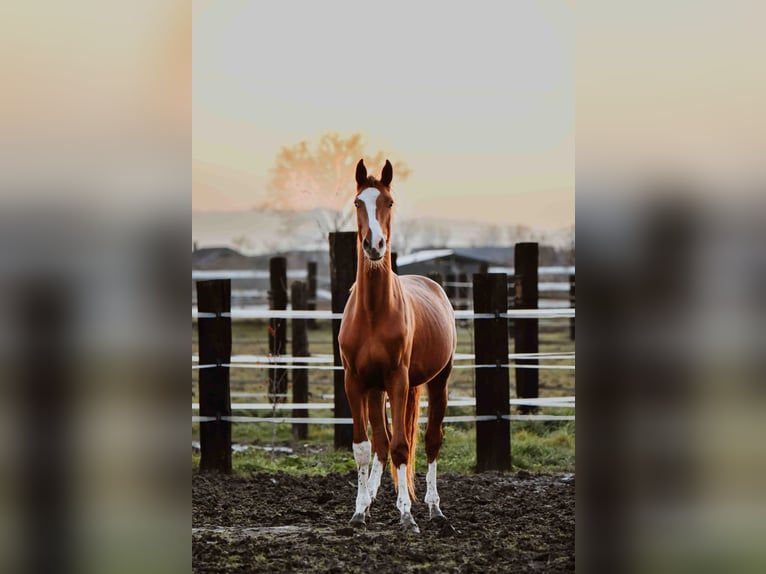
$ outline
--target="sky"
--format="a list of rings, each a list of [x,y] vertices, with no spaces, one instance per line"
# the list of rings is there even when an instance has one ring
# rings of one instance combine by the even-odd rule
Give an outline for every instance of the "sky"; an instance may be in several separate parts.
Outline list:
[[[480,2],[447,4],[390,2],[368,6],[358,2],[199,2],[193,3],[193,210],[248,210],[265,200],[271,170],[280,147],[318,140],[323,133],[363,133],[370,156],[381,150],[394,160],[404,161],[413,173],[393,190],[400,210],[405,216],[471,220],[548,227],[568,226],[574,224],[574,17],[572,3],[560,1]],[[378,173],[381,166],[368,166],[371,172]]]
[[[764,52],[763,22],[766,18],[766,2],[701,0],[670,2],[613,2],[603,1],[580,4],[576,15],[577,43],[577,183],[581,189],[600,179],[634,179],[654,175],[682,174],[693,182],[716,186],[730,193],[734,186],[763,182],[766,177],[766,114],[762,111],[766,95],[766,76],[755,62]]]

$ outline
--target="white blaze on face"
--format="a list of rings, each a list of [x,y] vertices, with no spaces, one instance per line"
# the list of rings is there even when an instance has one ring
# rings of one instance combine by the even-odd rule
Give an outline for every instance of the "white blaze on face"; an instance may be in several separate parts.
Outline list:
[[[371,234],[371,244],[373,248],[377,249],[382,238],[384,241],[383,248],[378,251],[381,257],[385,254],[386,247],[384,234],[376,216],[376,205],[377,199],[380,195],[380,191],[375,188],[366,188],[359,194],[358,199],[364,203],[367,213],[369,226]]]

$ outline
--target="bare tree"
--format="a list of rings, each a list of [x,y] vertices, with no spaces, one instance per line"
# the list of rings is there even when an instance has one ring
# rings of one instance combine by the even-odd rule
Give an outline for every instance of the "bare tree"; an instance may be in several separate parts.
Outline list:
[[[518,242],[531,241],[533,236],[533,233],[530,227],[522,224],[518,224],[514,225],[510,225],[506,227],[506,232],[507,242],[512,245]]]
[[[252,249],[253,245],[249,238],[245,235],[240,235],[231,239],[231,243],[240,253],[244,253]]]
[[[568,232],[570,236],[569,243],[568,264],[574,267],[575,263],[575,226],[573,225],[569,228]]]
[[[486,246],[499,246],[502,242],[502,232],[500,227],[493,224],[488,224],[481,232],[479,238],[479,245]]]
[[[387,158],[385,152],[379,151],[371,156],[364,153],[365,143],[362,134],[356,133],[346,137],[333,132],[323,134],[314,146],[304,140],[292,146],[282,147],[276,157],[269,186],[269,207],[285,209],[318,209],[322,219],[317,221],[323,233],[340,230],[350,222],[353,215],[350,205],[355,191],[354,181],[355,165],[361,157],[373,171],[378,166],[382,166]],[[402,162],[393,162],[395,181],[403,181],[410,175],[410,169]]]

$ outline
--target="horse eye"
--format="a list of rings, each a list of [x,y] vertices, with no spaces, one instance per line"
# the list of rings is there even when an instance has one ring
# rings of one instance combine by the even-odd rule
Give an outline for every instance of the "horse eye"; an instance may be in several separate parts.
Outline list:
[[[355,201],[354,202],[354,206],[357,208],[361,207],[361,202],[357,200]]]
[[[388,205],[389,209],[390,208],[393,206],[394,202],[392,201],[390,201]]]

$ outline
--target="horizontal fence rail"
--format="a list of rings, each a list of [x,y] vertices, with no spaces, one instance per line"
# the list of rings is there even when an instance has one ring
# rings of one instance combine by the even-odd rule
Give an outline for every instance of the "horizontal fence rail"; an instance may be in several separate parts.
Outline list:
[[[254,270],[192,270],[192,280],[205,280],[228,279],[238,280],[239,279],[270,279],[270,272],[266,270]],[[302,269],[287,270],[287,277],[293,279],[305,279],[307,276],[307,271]],[[326,283],[330,283],[328,278],[322,278]]]
[[[566,275],[575,274],[575,266],[541,266],[537,268],[539,275]],[[515,274],[515,267],[489,266],[488,271],[490,273],[504,273],[510,276]]]
[[[239,279],[270,279],[269,271],[248,269],[242,270],[233,269],[227,270],[198,270],[192,270],[192,280]],[[575,266],[543,266],[538,268],[539,275],[569,275],[575,273]],[[513,267],[490,266],[487,270],[491,273],[504,273],[510,276],[514,275],[515,271]],[[287,271],[287,277],[293,279],[305,279],[308,272],[304,269],[293,269]],[[325,277],[320,277],[317,279],[329,284],[329,278]],[[400,261],[405,257],[399,257]]]
[[[297,409],[326,410],[332,410],[334,403],[326,402],[316,402],[312,403],[232,403],[232,410],[257,410],[268,411]],[[511,399],[507,402],[511,405],[524,405],[565,408],[575,408],[575,397],[547,397],[535,399]],[[449,399],[447,406],[455,408],[472,407],[476,405],[476,398]],[[199,411],[199,403],[192,403],[192,411]],[[427,401],[420,401],[419,408],[427,408]]]
[[[234,423],[260,423],[285,424],[353,425],[352,418],[335,418],[315,417],[311,418],[293,417],[257,417],[237,416],[203,417],[192,417],[192,422],[207,422],[222,421]],[[575,421],[575,415],[533,415],[513,414],[511,415],[485,415],[445,416],[443,420],[444,424],[478,422],[502,420],[509,421]],[[427,424],[427,417],[419,417],[418,424]]]
[[[334,365],[334,357],[330,355],[318,355],[307,357],[255,355],[234,355],[228,363],[200,365],[193,365],[192,369],[220,367],[251,369],[268,369],[278,367],[288,370],[343,370],[342,366]],[[527,364],[515,363],[475,364],[453,364],[453,369],[501,368],[548,369],[575,370],[575,365]],[[507,358],[513,361],[534,359],[553,360],[558,361],[575,359],[574,353],[548,352],[550,353],[508,353]],[[475,360],[475,354],[465,353],[456,353],[453,361],[468,361]],[[192,363],[199,362],[199,355],[192,355]]]
[[[223,312],[219,314],[202,312],[192,308],[192,318],[200,319],[224,317],[234,319],[341,319],[343,314],[320,310],[301,310],[233,309],[229,312]],[[511,319],[530,319],[571,318],[575,317],[575,308],[539,308],[535,309],[509,309],[505,312],[499,313],[475,313],[471,310],[454,310],[455,319],[467,320],[504,318]]]
[[[289,355],[267,356],[269,355],[254,355],[246,354],[244,355],[233,355],[231,358],[231,363],[258,363],[262,362],[272,364],[291,363],[298,362],[320,364],[332,364],[334,359],[332,355],[326,354],[317,354],[307,357],[297,357]],[[508,353],[508,359],[524,359],[539,358],[553,360],[570,360],[575,358],[574,352],[540,352],[538,353]],[[455,361],[467,360],[475,360],[475,354],[469,353],[455,353],[454,358]],[[192,354],[192,362],[199,362],[199,355]]]

